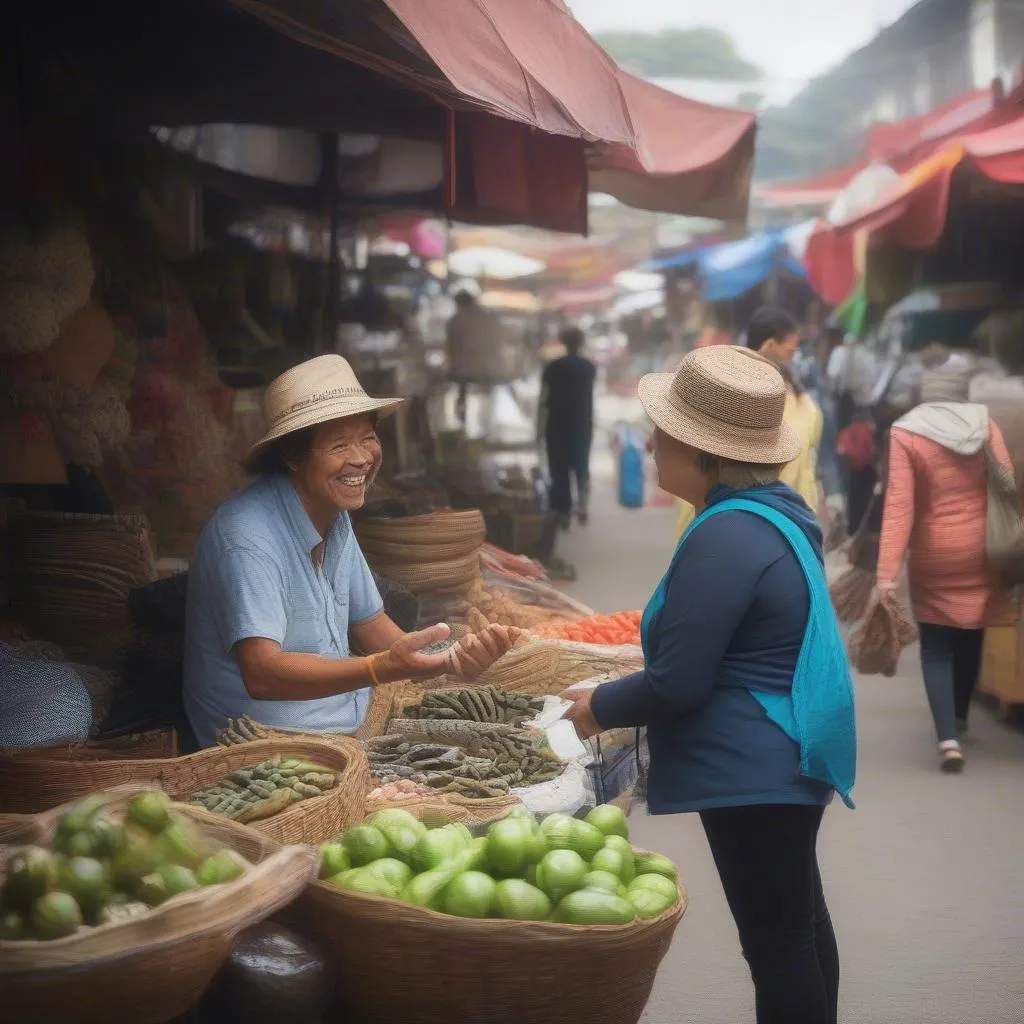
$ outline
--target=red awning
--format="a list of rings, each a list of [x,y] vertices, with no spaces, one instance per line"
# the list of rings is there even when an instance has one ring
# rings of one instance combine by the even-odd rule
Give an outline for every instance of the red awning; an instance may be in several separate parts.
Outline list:
[[[232,0],[237,5],[296,38],[383,73],[403,85],[430,95],[454,112],[449,148],[452,161],[464,174],[455,174],[449,212],[459,215],[460,194],[485,210],[482,220],[537,222],[529,216],[546,186],[550,198],[560,172],[562,188],[571,194],[574,173],[580,185],[608,192],[633,205],[675,213],[720,218],[743,218],[746,212],[753,153],[755,117],[748,112],[707,106],[675,95],[623,72],[584,30],[560,0],[366,0],[309,5],[293,0]],[[567,149],[535,133],[578,141]],[[586,145],[589,182],[583,176],[582,145]],[[487,151],[495,157],[484,166]]]
[[[899,173],[908,170],[938,150],[949,139],[968,131],[982,131],[1006,119],[1005,115],[997,104],[994,89],[988,88],[970,91],[923,115],[891,124],[876,124],[868,131],[861,156],[855,161],[812,178],[763,186],[757,192],[759,198],[770,205],[784,207],[829,205],[856,176],[873,162],[886,163]]]

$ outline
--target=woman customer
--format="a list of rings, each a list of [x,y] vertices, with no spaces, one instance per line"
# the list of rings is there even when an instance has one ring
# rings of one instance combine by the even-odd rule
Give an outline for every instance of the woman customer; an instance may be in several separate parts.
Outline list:
[[[971,372],[942,367],[924,372],[920,390],[921,404],[894,423],[890,433],[887,482],[876,582],[882,599],[895,605],[903,564],[906,557],[913,611],[920,628],[922,671],[938,742],[940,769],[958,773],[965,765],[958,737],[966,731],[969,707],[980,669],[984,627],[1014,622],[1014,614],[1009,595],[986,558],[986,519],[987,497],[986,445],[996,460],[1013,470],[1001,432],[983,405],[967,402]]]
[[[258,479],[219,507],[201,533],[190,567],[187,595],[184,670],[184,704],[199,746],[213,745],[216,731],[244,713],[265,724],[313,732],[354,732],[366,716],[372,688],[382,683],[452,674],[478,674],[511,648],[518,631],[496,625],[464,638],[444,653],[422,653],[425,647],[448,639],[449,627],[441,625],[416,633],[404,633],[383,610],[383,603],[353,531],[349,513],[361,508],[383,458],[375,423],[398,408],[402,400],[367,396],[344,357],[325,354],[295,366],[270,383],[263,401],[268,433],[251,450],[247,465]]]
[[[574,705],[566,714],[584,739],[614,727],[647,726],[650,754],[648,805],[654,814],[699,812],[756,986],[757,1024],[835,1024],[840,962],[818,870],[816,842],[825,807],[836,790],[848,803],[856,769],[853,696],[845,654],[823,575],[821,529],[804,501],[779,479],[780,471],[801,452],[801,440],[783,418],[789,392],[780,372],[764,358],[742,347],[712,347],[688,354],[676,374],[649,374],[640,381],[639,398],[656,426],[651,443],[661,487],[698,509],[645,613],[642,628],[645,670],[593,690],[565,692]]]
[[[797,492],[815,513],[823,527],[829,523],[824,491],[816,477],[817,451],[822,438],[823,420],[821,411],[807,392],[791,365],[800,343],[799,327],[795,320],[783,310],[768,306],[759,308],[752,316],[746,334],[746,346],[772,362],[782,375],[787,387],[785,420],[797,435],[800,445],[795,457],[782,467],[779,479]],[[677,539],[681,538],[696,514],[692,505],[684,500],[681,505],[676,525]]]

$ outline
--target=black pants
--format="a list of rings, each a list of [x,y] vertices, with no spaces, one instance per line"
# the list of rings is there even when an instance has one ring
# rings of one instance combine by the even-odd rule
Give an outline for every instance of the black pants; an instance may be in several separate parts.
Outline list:
[[[919,622],[922,671],[937,737],[940,742],[957,739],[957,721],[966,722],[972,697],[980,671],[984,630],[923,623]]]
[[[767,805],[705,810],[700,815],[755,985],[757,1024],[836,1024],[840,972],[837,945],[823,892],[817,861],[816,840],[824,809],[819,806]]]
[[[551,480],[550,501],[552,510],[563,516],[570,516],[573,509],[571,478],[575,478],[577,502],[576,507],[581,516],[587,514],[589,498],[589,463],[591,443],[591,437],[549,436],[545,439]]]

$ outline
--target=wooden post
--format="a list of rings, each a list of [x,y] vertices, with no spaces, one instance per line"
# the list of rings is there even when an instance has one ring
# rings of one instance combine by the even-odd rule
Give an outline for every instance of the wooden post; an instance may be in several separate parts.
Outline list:
[[[316,346],[317,353],[336,351],[338,344],[338,325],[340,317],[340,256],[339,252],[340,208],[339,160],[338,156],[339,138],[338,133],[327,133],[322,136],[323,182],[329,219],[328,276],[324,309]]]

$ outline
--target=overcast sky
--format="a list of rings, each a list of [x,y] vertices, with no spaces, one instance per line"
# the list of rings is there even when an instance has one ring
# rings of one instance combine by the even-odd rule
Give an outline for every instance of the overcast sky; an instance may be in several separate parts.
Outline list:
[[[657,30],[668,27],[713,26],[728,32],[736,41],[742,55],[764,69],[772,84],[796,87],[837,63],[848,53],[866,43],[881,25],[890,23],[911,6],[915,0],[703,0],[699,3],[694,0],[567,0],[576,17],[591,33],[608,29]]]

